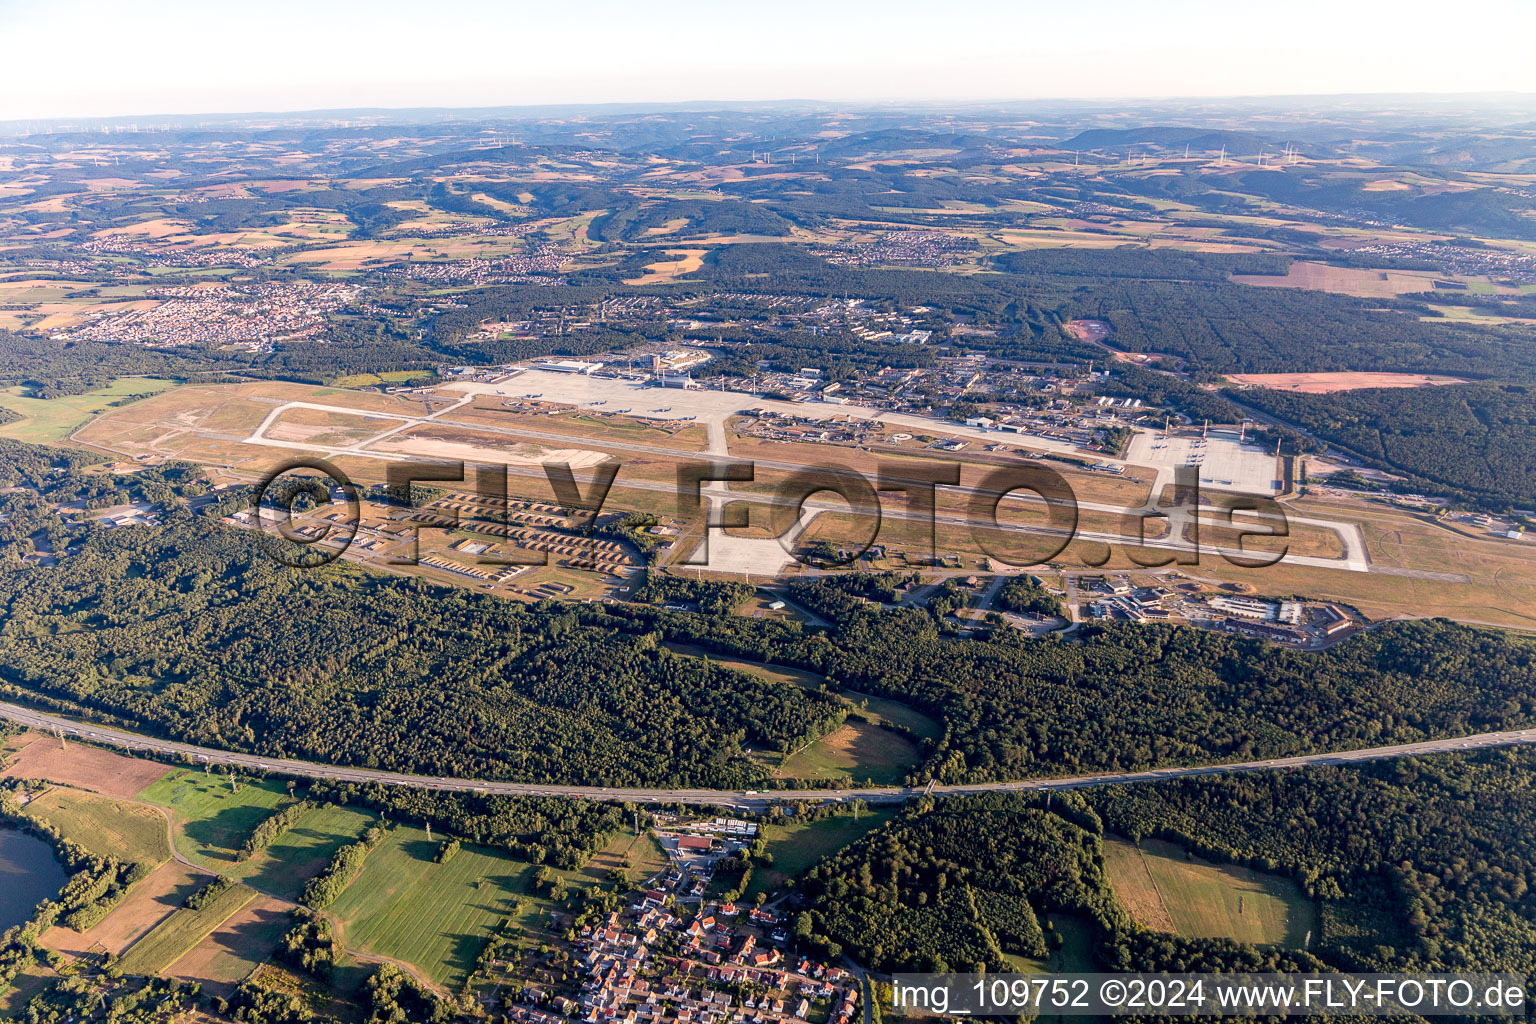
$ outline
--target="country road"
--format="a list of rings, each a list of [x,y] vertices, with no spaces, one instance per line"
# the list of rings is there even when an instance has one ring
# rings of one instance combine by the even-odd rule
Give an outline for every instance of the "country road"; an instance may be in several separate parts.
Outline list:
[[[1340,765],[1425,754],[1536,743],[1536,728],[1328,753],[1187,767],[1169,767],[1140,771],[976,784],[862,788],[750,791],[613,787],[506,782],[417,775],[323,764],[295,759],[261,757],[158,739],[39,712],[0,701],[0,717],[24,726],[80,737],[96,743],[143,753],[187,757],[198,763],[218,764],[309,778],[514,796],[552,796],[641,803],[689,803],[755,810],[779,801],[841,802],[858,799],[873,803],[899,803],[930,792],[937,795],[968,795],[1004,791],[1051,791],[1320,765]]]

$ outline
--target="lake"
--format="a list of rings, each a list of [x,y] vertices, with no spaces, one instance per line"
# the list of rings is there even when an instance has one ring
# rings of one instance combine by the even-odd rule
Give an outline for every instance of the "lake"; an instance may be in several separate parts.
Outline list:
[[[10,827],[0,827],[0,931],[27,921],[38,903],[57,894],[67,879],[67,873],[55,858],[51,846],[42,840]]]

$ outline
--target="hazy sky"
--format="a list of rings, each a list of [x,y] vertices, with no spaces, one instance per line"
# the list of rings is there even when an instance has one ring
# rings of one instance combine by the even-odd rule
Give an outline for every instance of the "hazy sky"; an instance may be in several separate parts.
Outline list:
[[[534,3],[479,0],[243,0],[0,0],[0,119],[102,115],[290,110],[358,106],[469,106],[599,102],[775,99],[936,100],[1399,92],[1536,91],[1536,1],[1486,0],[1469,3],[1339,0],[1096,0],[881,0],[772,0],[765,2],[674,0],[661,4],[583,0]]]

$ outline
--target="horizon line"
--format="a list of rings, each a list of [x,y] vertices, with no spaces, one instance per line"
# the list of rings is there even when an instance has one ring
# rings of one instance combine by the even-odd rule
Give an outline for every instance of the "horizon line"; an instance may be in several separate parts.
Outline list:
[[[929,108],[960,110],[1054,104],[1085,105],[1121,104],[1131,109],[1180,102],[1227,102],[1231,103],[1321,101],[1495,101],[1506,103],[1526,99],[1536,104],[1536,91],[1500,90],[1197,94],[1175,94],[1155,96],[1078,95],[978,98],[902,98],[866,99],[811,98],[739,99],[629,100],[460,105],[310,107],[281,110],[164,111],[115,114],[83,114],[0,117],[0,125],[63,124],[78,121],[108,122],[144,119],[201,118],[322,118],[345,114],[373,116],[388,115],[558,111],[722,110],[738,108],[774,108],[817,107],[832,110],[911,110]]]

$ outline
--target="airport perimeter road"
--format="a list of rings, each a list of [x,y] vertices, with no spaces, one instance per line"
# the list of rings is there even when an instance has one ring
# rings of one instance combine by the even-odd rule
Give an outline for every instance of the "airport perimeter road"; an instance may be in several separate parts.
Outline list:
[[[858,799],[873,803],[899,803],[925,794],[958,795],[1014,791],[1044,791],[1131,784],[1179,778],[1324,765],[1338,766],[1391,758],[1536,743],[1536,729],[1485,733],[1456,738],[1265,760],[1186,767],[1167,767],[1145,771],[967,785],[930,785],[922,787],[748,791],[631,788],[514,783],[416,775],[338,766],[292,759],[260,757],[158,739],[30,710],[14,704],[0,702],[0,717],[25,726],[136,752],[191,759],[194,764],[211,764],[318,779],[513,796],[553,796],[642,803],[676,803],[707,804],[755,810],[777,801],[841,802]]]

